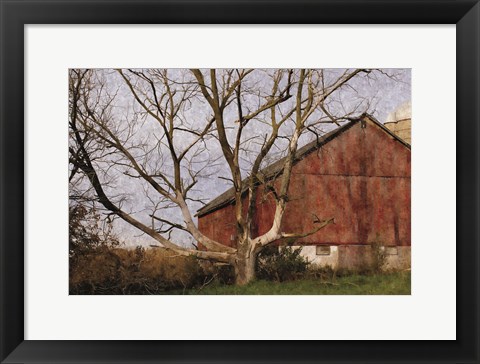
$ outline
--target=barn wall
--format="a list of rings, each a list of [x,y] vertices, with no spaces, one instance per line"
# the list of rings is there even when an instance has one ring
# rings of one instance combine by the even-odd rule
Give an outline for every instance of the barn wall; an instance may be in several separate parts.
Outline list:
[[[378,127],[368,122],[365,129],[358,123],[351,128],[318,150],[309,155],[294,166],[289,193],[290,199],[286,211],[283,226],[285,232],[302,232],[314,229],[313,214],[322,219],[335,217],[335,223],[302,240],[303,243],[344,244],[361,244],[377,242],[387,245],[409,246],[411,242],[410,227],[410,151],[404,146]],[[258,233],[262,234],[270,229],[274,208],[273,196],[268,197],[259,200],[258,215]]]
[[[201,232],[207,236],[227,246],[233,246],[236,234],[234,205],[230,204],[221,209],[213,211],[213,212],[198,219],[198,227]]]
[[[410,221],[410,150],[369,120],[364,126],[360,121],[316,151],[305,157],[293,167],[287,207],[282,228],[286,232],[304,232],[313,229],[313,214],[322,219],[335,217],[335,223],[302,240],[298,243],[344,245],[366,244],[376,242],[385,245],[407,246],[411,244]],[[199,227],[207,236],[225,243],[230,243],[235,231],[233,205],[229,205],[199,218]],[[259,235],[265,233],[271,227],[275,206],[272,195],[264,194],[260,187],[257,203],[255,231]],[[275,183],[279,188],[279,180]]]

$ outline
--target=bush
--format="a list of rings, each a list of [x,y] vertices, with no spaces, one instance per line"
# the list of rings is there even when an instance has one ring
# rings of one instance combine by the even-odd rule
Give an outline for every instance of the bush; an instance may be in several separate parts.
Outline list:
[[[121,244],[113,231],[112,224],[110,220],[101,217],[99,211],[93,207],[77,203],[71,202],[69,206],[69,268],[70,274],[77,269],[77,265],[83,260],[84,256],[90,256],[97,251],[107,251]]]
[[[383,270],[385,266],[387,257],[386,254],[385,249],[382,243],[377,239],[377,240],[372,243],[371,244],[371,254],[372,256],[371,273],[377,274],[375,273],[381,273]]]
[[[164,249],[147,249],[140,247],[133,249],[99,247],[77,257],[76,265],[70,269],[70,294],[160,294],[169,290],[183,290],[203,285],[210,278],[204,272],[197,259],[193,257],[179,256]]]
[[[157,294],[171,289],[182,290],[203,285],[213,277],[222,276],[221,274],[206,274],[195,257],[186,257],[177,255],[164,249],[146,249],[139,246],[133,249],[119,248],[120,242],[114,234],[111,221],[101,217],[99,212],[95,208],[77,203],[69,205],[69,288],[70,294]]]
[[[258,254],[256,268],[257,278],[262,279],[282,282],[285,281],[301,278],[306,274],[310,262],[300,255],[302,248],[294,248],[287,246],[283,247],[271,246],[267,247]]]
[[[224,263],[216,263],[209,261],[203,260],[199,260],[199,264],[200,264],[202,268],[207,281],[214,281],[217,283],[224,285],[229,285],[234,284],[235,279],[234,266]]]

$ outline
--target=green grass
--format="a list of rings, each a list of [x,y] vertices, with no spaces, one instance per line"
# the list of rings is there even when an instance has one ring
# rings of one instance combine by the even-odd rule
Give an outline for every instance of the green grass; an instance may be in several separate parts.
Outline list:
[[[274,282],[259,280],[252,282],[245,286],[223,285],[217,283],[213,283],[201,289],[192,289],[180,292],[167,292],[170,294],[184,294],[223,295],[409,295],[411,292],[411,276],[410,272],[394,272],[396,273],[373,275],[351,275],[339,277],[332,277],[328,279],[304,279],[286,282]]]

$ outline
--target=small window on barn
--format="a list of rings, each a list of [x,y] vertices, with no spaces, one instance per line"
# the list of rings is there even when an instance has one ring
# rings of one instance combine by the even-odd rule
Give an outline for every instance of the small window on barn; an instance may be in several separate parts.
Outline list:
[[[386,246],[385,249],[385,254],[388,255],[398,255],[398,248],[396,247],[392,247]]]
[[[320,245],[316,246],[316,255],[330,255],[330,246],[325,246]]]

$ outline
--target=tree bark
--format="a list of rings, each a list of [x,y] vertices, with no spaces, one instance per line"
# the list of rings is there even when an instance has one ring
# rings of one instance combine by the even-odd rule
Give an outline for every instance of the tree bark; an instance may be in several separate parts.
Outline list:
[[[237,262],[234,267],[235,267],[235,283],[238,285],[245,285],[252,281],[255,277],[255,259],[254,255],[249,257],[243,257],[237,260]]]
[[[255,276],[256,257],[259,252],[252,251],[250,241],[246,241],[238,244],[237,256],[234,265],[235,275],[235,283],[238,285],[245,285],[254,280]]]

